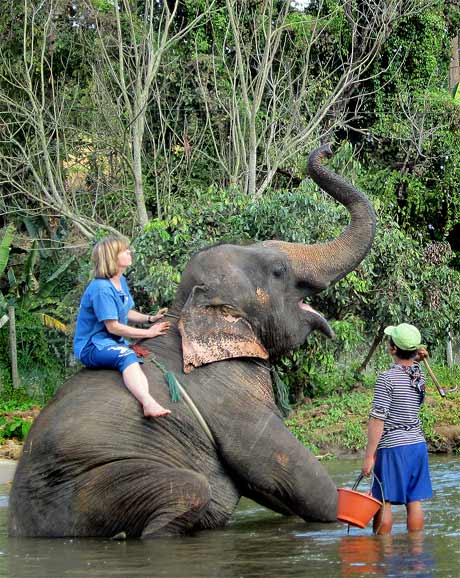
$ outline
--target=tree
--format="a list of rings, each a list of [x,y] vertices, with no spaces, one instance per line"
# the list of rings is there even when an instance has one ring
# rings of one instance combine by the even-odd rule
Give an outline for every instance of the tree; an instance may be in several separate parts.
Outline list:
[[[460,329],[460,300],[457,289],[460,281],[459,273],[449,266],[449,261],[452,257],[452,251],[447,243],[436,243],[425,245],[411,238],[389,217],[381,214],[377,235],[370,253],[357,270],[328,291],[321,299],[320,309],[341,320],[347,315],[355,315],[363,320],[365,333],[371,338],[370,348],[360,367],[361,371],[365,369],[372,356],[384,337],[384,326],[406,322],[412,323],[421,329],[424,341],[430,346],[445,342],[445,337],[449,330],[456,334]]]
[[[102,11],[101,3],[89,0],[88,6],[94,18],[99,40],[95,54],[93,69],[95,91],[100,92],[102,105],[108,105],[111,117],[118,120],[122,132],[128,135],[128,146],[125,151],[125,158],[133,178],[138,220],[141,226],[146,226],[148,219],[144,190],[143,143],[146,128],[147,108],[153,99],[153,90],[162,60],[169,49],[189,34],[200,22],[206,18],[213,5],[212,0],[207,8],[183,26],[173,27],[180,2],[170,3],[166,1],[146,0],[142,3],[131,0],[121,0],[121,2],[106,2]],[[113,20],[114,30],[109,29],[112,22],[106,20],[109,12]]]
[[[206,128],[213,144],[213,158],[230,184],[236,183],[250,195],[260,196],[271,186],[279,170],[287,168],[300,157],[315,139],[330,138],[338,128],[345,124],[346,104],[353,98],[355,111],[365,91],[361,89],[363,81],[382,73],[372,68],[393,26],[402,18],[422,10],[426,3],[417,0],[376,2],[372,0],[312,3],[303,13],[287,3],[226,0],[218,15],[213,15],[208,59],[201,53],[199,43],[195,42],[195,55],[198,84],[206,111]],[[214,122],[215,115],[226,122],[219,124]]]
[[[67,70],[74,55],[73,47],[75,39],[72,35],[67,38],[70,45],[56,66],[54,40],[56,36],[56,22],[62,15],[62,3],[52,0],[37,4],[24,0],[22,13],[23,23],[21,38],[21,61],[14,60],[6,49],[0,56],[0,147],[2,152],[0,166],[0,186],[4,193],[4,212],[26,215],[46,214],[63,216],[72,222],[86,238],[92,237],[99,225],[110,231],[116,230],[105,223],[97,222],[78,197],[68,187],[71,159],[80,158],[82,133],[74,121],[79,95],[78,81],[69,81]]]
[[[383,72],[365,82],[369,94],[360,118],[351,122],[346,138],[354,143],[356,153],[363,164],[369,167],[369,179],[364,186],[373,191],[385,205],[391,208],[394,217],[406,231],[416,238],[422,233],[425,239],[448,240],[453,248],[458,251],[458,218],[460,207],[457,186],[460,175],[460,108],[449,88],[449,69],[452,51],[452,37],[456,35],[460,21],[460,13],[457,0],[441,0],[416,13],[405,15],[396,23],[375,64],[375,69]]]

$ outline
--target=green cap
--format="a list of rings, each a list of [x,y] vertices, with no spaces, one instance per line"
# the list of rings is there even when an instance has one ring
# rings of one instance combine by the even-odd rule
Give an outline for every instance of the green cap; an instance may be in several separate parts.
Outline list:
[[[394,344],[402,350],[409,351],[415,350],[421,347],[421,335],[419,331],[415,326],[406,323],[402,323],[396,326],[389,326],[384,329],[384,333],[392,338]]]

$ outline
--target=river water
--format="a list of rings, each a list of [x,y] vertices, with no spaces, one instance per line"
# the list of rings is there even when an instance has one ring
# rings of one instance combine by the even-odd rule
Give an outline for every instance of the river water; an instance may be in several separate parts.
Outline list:
[[[335,578],[371,576],[376,577],[460,578],[460,457],[432,457],[430,465],[435,496],[425,504],[425,531],[419,535],[407,535],[405,528],[405,510],[403,506],[394,507],[394,530],[392,536],[373,537],[370,527],[363,529],[349,528],[341,523],[308,525],[298,518],[286,518],[271,512],[248,500],[242,500],[234,516],[225,528],[180,538],[122,542],[87,539],[66,539],[56,540],[8,538],[6,527],[9,485],[0,483],[0,578],[132,578],[155,577],[184,578],[272,578],[296,577]],[[360,462],[356,460],[343,460],[326,465],[338,487],[351,487],[359,474]]]

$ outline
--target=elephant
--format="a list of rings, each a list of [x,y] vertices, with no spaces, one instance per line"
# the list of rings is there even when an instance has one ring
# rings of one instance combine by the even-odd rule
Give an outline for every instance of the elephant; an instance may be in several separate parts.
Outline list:
[[[307,522],[330,522],[336,520],[337,488],[321,462],[290,433],[274,400],[270,364],[277,357],[304,343],[314,329],[333,336],[326,319],[305,301],[354,269],[368,253],[375,235],[376,217],[370,201],[350,183],[326,167],[322,160],[332,155],[329,145],[322,145],[309,154],[308,175],[325,191],[348,209],[350,221],[343,233],[330,242],[308,245],[271,240],[245,245],[219,244],[203,249],[193,256],[183,272],[171,310],[171,328],[167,334],[141,343],[148,353],[144,366],[153,397],[173,410],[167,418],[144,418],[139,404],[123,385],[120,373],[110,369],[83,369],[63,384],[35,421],[24,444],[10,493],[9,530],[10,536],[51,537],[108,537],[147,538],[182,534],[224,526],[243,495],[280,514],[298,516]],[[183,395],[179,401],[171,402],[165,376],[175,375]]]

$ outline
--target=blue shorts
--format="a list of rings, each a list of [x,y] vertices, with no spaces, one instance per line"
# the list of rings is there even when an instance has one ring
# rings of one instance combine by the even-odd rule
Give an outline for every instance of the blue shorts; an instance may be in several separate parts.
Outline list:
[[[430,498],[432,497],[432,488],[428,463],[428,455],[426,442],[389,448],[382,448],[377,451],[374,472],[382,484],[384,500],[396,504],[405,504]],[[382,501],[382,494],[378,482],[374,480],[372,491],[372,496]]]
[[[122,373],[126,368],[135,363],[139,363],[141,362],[133,350],[123,344],[117,345],[112,345],[99,350],[94,344],[87,344],[83,349],[80,355],[80,360],[87,368],[107,368],[116,369]]]

